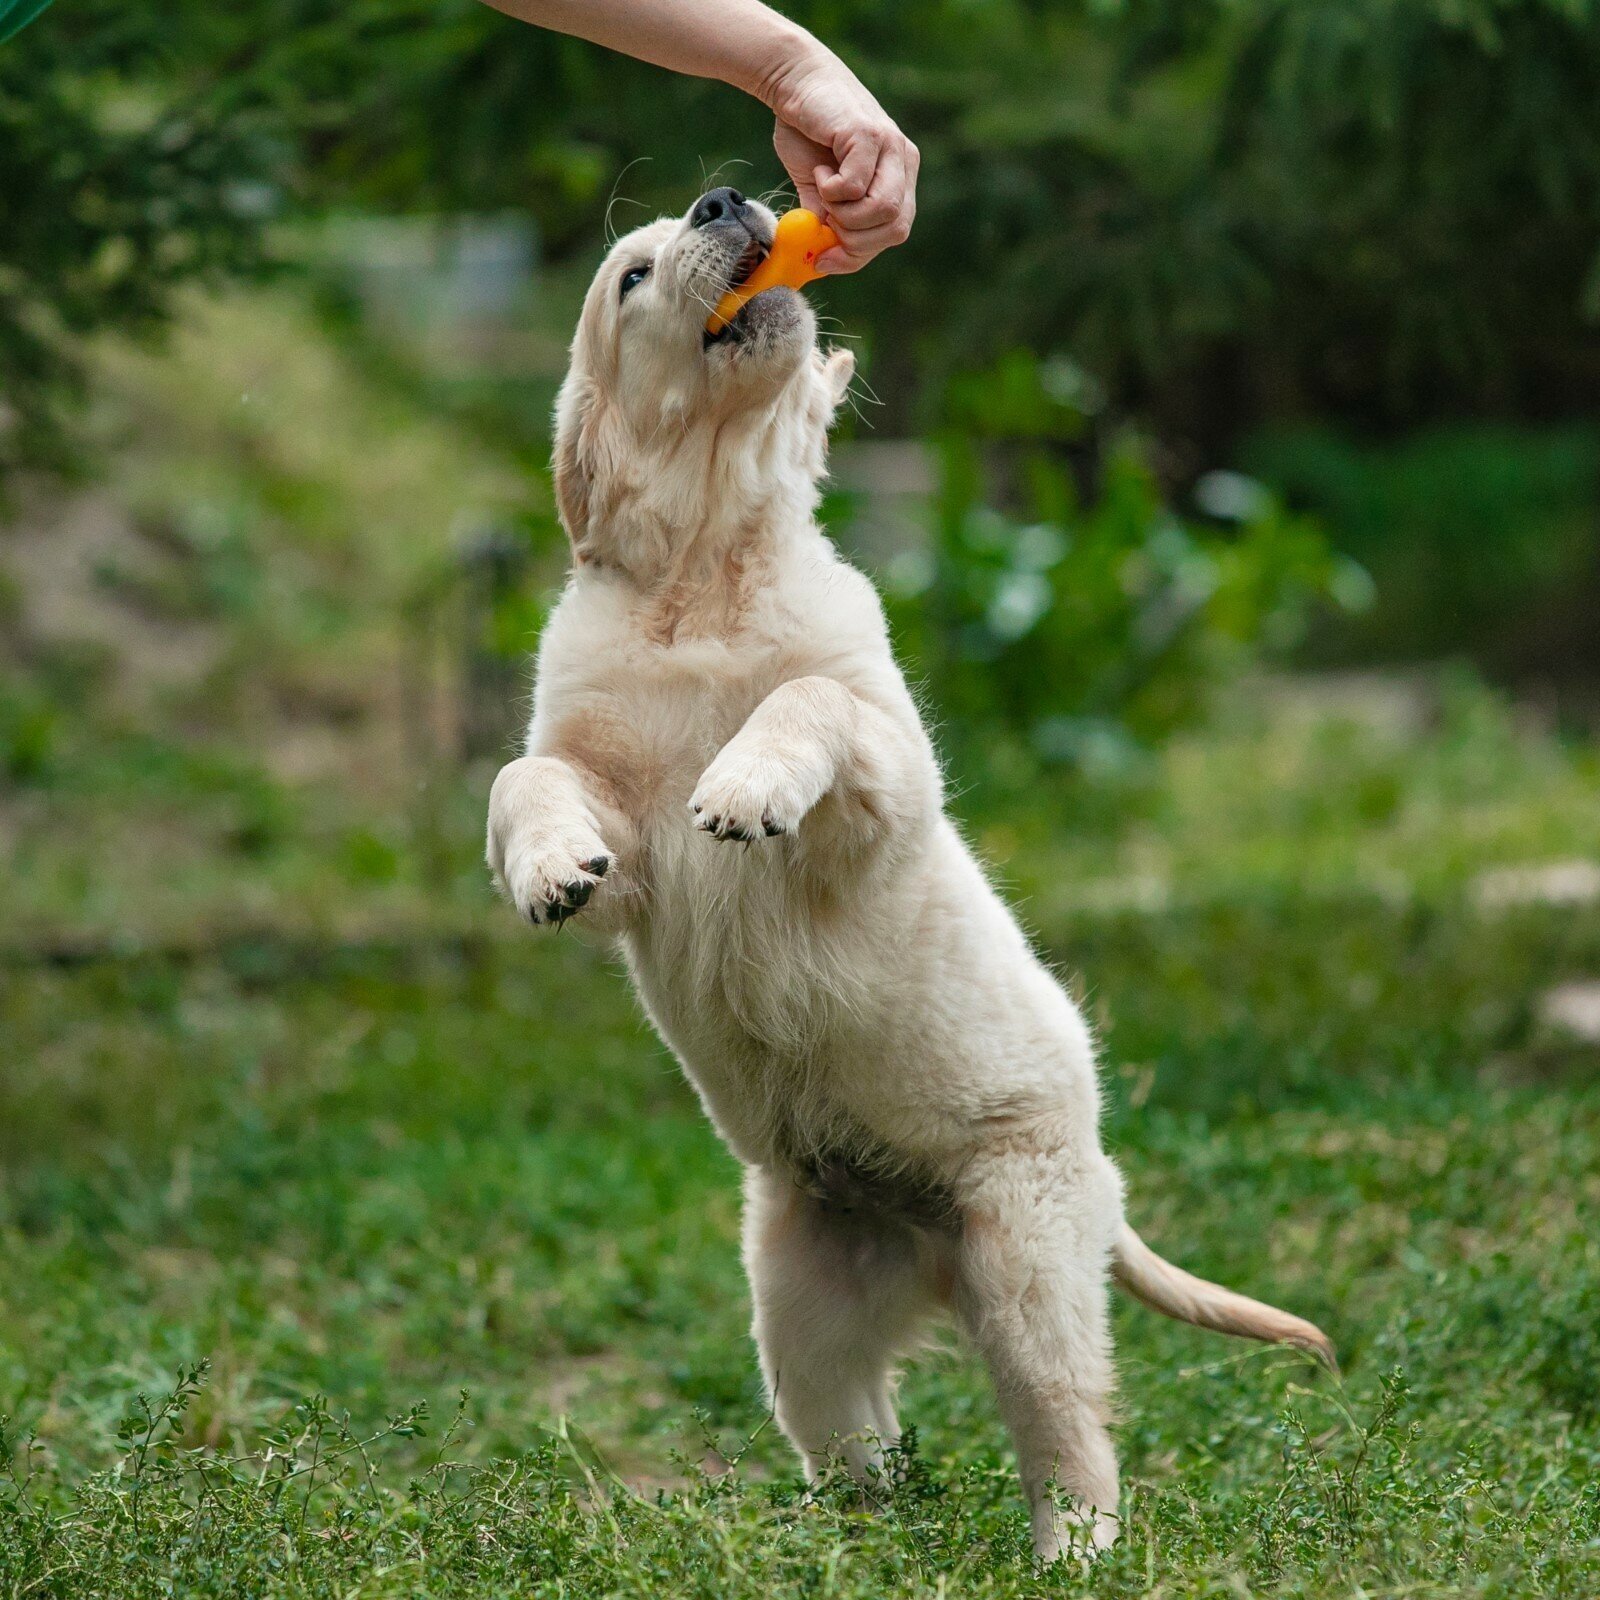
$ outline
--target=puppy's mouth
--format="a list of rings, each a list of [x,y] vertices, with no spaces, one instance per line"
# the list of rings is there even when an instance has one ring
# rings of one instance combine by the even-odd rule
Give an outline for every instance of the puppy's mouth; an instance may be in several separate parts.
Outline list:
[[[737,288],[744,284],[765,258],[768,252],[768,245],[752,235],[735,263],[729,275],[727,287],[731,289]]]
[[[766,257],[771,244],[751,235],[729,271],[724,292],[735,289],[743,285]],[[704,333],[702,347],[708,350],[717,344],[736,344],[742,341],[747,330],[746,313],[751,302],[747,301],[718,334]]]

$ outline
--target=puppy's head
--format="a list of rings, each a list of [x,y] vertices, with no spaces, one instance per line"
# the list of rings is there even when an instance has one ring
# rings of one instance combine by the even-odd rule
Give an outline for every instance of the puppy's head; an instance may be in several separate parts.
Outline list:
[[[717,337],[706,334],[705,323],[726,291],[746,279],[771,245],[776,220],[767,208],[723,187],[701,196],[682,218],[651,223],[622,238],[609,252],[587,293],[556,411],[555,482],[561,514],[580,560],[627,539],[629,520],[660,530],[720,512],[735,516],[785,490],[811,495],[824,463],[826,430],[854,371],[847,352],[820,353],[814,316],[801,294],[781,287],[755,295]]]

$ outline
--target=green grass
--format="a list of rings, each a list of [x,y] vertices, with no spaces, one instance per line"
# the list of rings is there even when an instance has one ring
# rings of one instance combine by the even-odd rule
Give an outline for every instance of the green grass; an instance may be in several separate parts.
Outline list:
[[[802,1505],[786,1449],[762,1423],[736,1253],[736,1174],[670,1063],[639,1025],[607,963],[577,943],[491,937],[341,949],[245,941],[189,963],[156,956],[8,973],[3,1007],[6,1181],[0,1205],[0,1381],[14,1461],[0,1528],[0,1593],[743,1594],[1027,1593],[1084,1588],[1077,1572],[1038,1577],[984,1377],[953,1344],[915,1362],[903,1392],[917,1447],[867,1518],[835,1491]],[[1531,1003],[1542,987],[1600,964],[1600,917],[1534,913],[1483,920],[1459,905],[1421,910],[1356,899],[1259,902],[1151,916],[1097,917],[1059,929],[1059,954],[1091,978],[1110,1068],[1107,1136],[1125,1164],[1138,1223],[1179,1260],[1316,1316],[1341,1344],[1346,1380],[1119,1308],[1129,1530],[1093,1578],[1094,1593],[1587,1593],[1600,1581],[1597,1182],[1600,1112],[1590,1057],[1542,1032]],[[123,1422],[198,1361],[211,1363],[197,1394],[143,1455]],[[447,1444],[442,1436],[463,1388],[470,1396]],[[421,1401],[429,1419],[385,1431]]]

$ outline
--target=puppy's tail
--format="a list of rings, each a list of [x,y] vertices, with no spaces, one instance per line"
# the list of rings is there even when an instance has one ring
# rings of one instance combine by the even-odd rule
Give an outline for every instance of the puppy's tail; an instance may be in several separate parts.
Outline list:
[[[1151,1308],[1167,1316],[1219,1332],[1298,1347],[1319,1359],[1330,1371],[1338,1372],[1335,1350],[1326,1335],[1312,1323],[1188,1273],[1170,1263],[1151,1250],[1127,1222],[1123,1223],[1113,1248],[1113,1276],[1118,1285]]]

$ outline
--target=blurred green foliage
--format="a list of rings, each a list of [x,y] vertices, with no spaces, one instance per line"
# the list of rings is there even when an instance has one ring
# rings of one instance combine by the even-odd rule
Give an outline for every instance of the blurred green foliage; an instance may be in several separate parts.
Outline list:
[[[1317,631],[1312,653],[1323,662],[1424,660],[1469,652],[1497,673],[1558,679],[1579,673],[1600,677],[1600,439],[1587,425],[1534,430],[1490,423],[1431,428],[1395,442],[1366,442],[1322,428],[1275,429],[1247,442],[1241,457],[1249,467],[1319,518],[1340,550],[1361,562],[1373,577],[1377,603],[1360,619]]]
[[[926,681],[946,745],[995,778],[1026,786],[1042,765],[1106,774],[1131,766],[1151,745],[1204,711],[1216,689],[1265,652],[1297,644],[1314,606],[1348,604],[1364,592],[1365,575],[1335,556],[1309,520],[1288,514],[1262,485],[1236,474],[1214,474],[1199,486],[1211,518],[1180,517],[1170,508],[1143,441],[1126,432],[1087,452],[1094,399],[1078,369],[1061,363],[1043,368],[1019,350],[985,373],[969,375],[951,387],[950,424],[940,435],[942,480],[931,544],[898,556],[885,575],[897,643],[912,675]],[[1091,475],[1093,493],[1084,495],[1078,479]]]
[[[258,123],[129,68],[164,25],[154,13],[142,24],[126,20],[79,54],[80,36],[64,37],[46,20],[0,51],[0,193],[6,197],[0,261],[0,485],[16,465],[63,464],[57,408],[78,386],[74,347],[84,335],[109,326],[138,332],[162,319],[179,284],[252,273],[263,265],[262,228],[272,202],[269,191],[251,178],[263,170],[266,134]]]
[[[789,8],[856,65],[925,149],[921,221],[908,249],[829,297],[853,327],[867,328],[901,419],[942,391],[937,379],[1020,344],[1040,354],[1071,352],[1126,407],[1208,459],[1253,421],[1316,412],[1393,425],[1472,412],[1536,416],[1590,406],[1600,368],[1598,230],[1600,222],[1600,32],[1590,0],[1360,0],[1334,7],[1312,0],[943,1],[915,6],[871,0],[803,0]],[[681,206],[718,161],[753,190],[779,178],[761,107],[716,85],[680,79],[505,20],[472,0],[265,0],[219,9],[188,0],[150,12],[86,0],[48,13],[0,55],[0,150],[8,204],[7,291],[0,305],[0,356],[46,379],[52,315],[75,327],[145,320],[179,277],[249,264],[269,214],[328,205],[531,211],[556,252],[595,234],[611,186],[650,205]]]
[[[1473,649],[1494,668],[1562,673],[1595,656],[1588,616],[1600,587],[1600,497],[1571,432],[1513,434],[1589,417],[1600,389],[1600,27],[1592,0],[1245,0],[798,1],[788,8],[853,63],[924,148],[920,219],[912,243],[865,274],[827,285],[826,307],[860,337],[888,433],[926,432],[960,419],[960,384],[1023,352],[1159,442],[1147,458],[1166,492],[1181,494],[1263,428],[1277,437],[1310,421],[1381,442],[1484,418],[1501,433],[1441,435],[1395,456],[1331,444],[1262,447],[1259,473],[1329,520],[1337,545],[1375,575],[1383,603],[1334,655]],[[682,206],[715,172],[757,192],[780,180],[762,108],[722,86],[674,76],[505,19],[475,0],[262,0],[223,9],[186,0],[152,11],[84,0],[53,10],[0,51],[0,186],[8,200],[0,284],[0,484],[16,465],[64,460],[59,422],[85,333],[158,324],[179,284],[256,272],[296,234],[275,225],[337,209],[529,214],[551,259],[587,256],[601,228]],[[1002,384],[988,384],[996,431],[1027,435]],[[1128,470],[1113,464],[1106,478],[1130,495]]]

